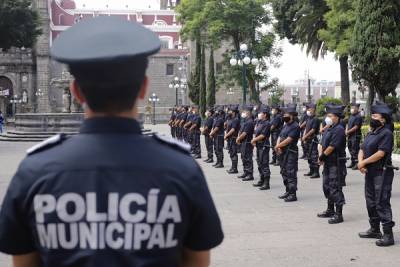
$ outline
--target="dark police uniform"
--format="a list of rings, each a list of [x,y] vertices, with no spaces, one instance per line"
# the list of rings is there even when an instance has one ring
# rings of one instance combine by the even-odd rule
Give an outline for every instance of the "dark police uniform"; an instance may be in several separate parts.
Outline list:
[[[181,141],[183,140],[183,139],[182,135],[183,137],[182,128],[180,126],[181,118],[182,120],[183,111],[179,111],[176,116],[176,123],[177,123],[175,127],[176,131],[176,138]]]
[[[314,115],[315,116],[311,116],[307,117],[306,125],[305,129],[305,133],[306,135],[309,131],[314,130],[314,134],[306,140],[304,145],[305,145],[307,153],[307,158],[309,166],[309,170],[310,170],[308,174],[304,174],[307,176],[310,176],[310,178],[318,178],[320,177],[319,173],[318,154],[318,138],[320,126],[320,120]],[[307,107],[310,108],[316,108],[316,104],[308,104]]]
[[[208,117],[207,117],[205,122],[204,127],[207,127],[207,129],[204,133],[206,150],[207,150],[207,158],[204,162],[211,163],[213,162],[214,146],[212,137],[209,136],[209,135],[213,127],[214,121],[214,114],[212,114]],[[213,113],[213,109],[209,110],[209,111]]]
[[[253,146],[251,145],[251,141],[253,137],[254,131],[254,127],[255,127],[253,119],[250,114],[250,117],[245,119],[239,131],[239,137],[242,133],[246,133],[246,135],[245,139],[241,141],[240,148],[241,157],[243,168],[243,175],[239,176],[239,178],[241,178],[246,181],[249,181],[254,179],[253,174]],[[247,109],[251,112],[252,111],[252,107]]]
[[[216,158],[217,160],[215,165],[214,163],[214,167],[223,167],[223,162],[224,154],[223,150],[224,146],[224,119],[225,115],[223,110],[224,109],[220,108],[215,116],[212,129],[213,128],[214,129],[218,127],[218,131],[216,133],[213,137],[214,141],[214,147]]]
[[[233,129],[235,130],[233,134],[228,138],[227,142],[228,146],[228,150],[232,164],[232,166],[230,170],[228,170],[228,173],[237,173],[238,171],[237,167],[238,165],[238,146],[236,143],[236,139],[237,139],[240,128],[240,120],[237,115],[238,111],[237,107],[232,108],[232,110],[236,113],[232,113],[234,117],[230,117],[227,121],[227,124],[226,133],[230,132],[232,128]]]
[[[183,123],[188,125],[185,127],[185,131],[187,132],[186,142],[191,145],[191,153],[194,153],[194,132],[193,132],[189,130],[192,125],[194,118],[195,120],[195,115],[190,111],[189,110],[186,121],[187,122]]]
[[[357,114],[351,114],[348,121],[347,128],[349,130],[353,128],[354,126],[358,126],[358,129],[347,137],[347,144],[349,151],[351,155],[351,165],[348,167],[356,167],[356,166],[358,162],[358,155],[360,147],[361,137],[361,129],[363,122],[363,120],[359,112],[355,113]],[[353,104],[353,106],[358,106],[360,105]]]
[[[333,152],[327,156],[320,156],[320,160],[324,162],[323,169],[323,191],[328,203],[327,210],[317,215],[320,217],[325,218],[333,217],[329,221],[330,224],[343,223],[342,208],[345,203],[345,198],[342,189],[342,182],[344,179],[343,175],[345,175],[346,168],[345,163],[346,154],[345,149],[346,146],[345,131],[341,123],[337,123],[328,128],[323,134],[321,141],[322,151],[324,151],[330,146],[334,148]],[[327,107],[327,113],[333,113],[340,117],[343,111],[343,106],[336,106],[332,105]],[[334,207],[334,206],[336,206],[336,213]]]
[[[181,116],[181,126],[180,126],[182,134],[182,141],[189,143],[188,140],[188,129],[184,127],[186,123],[190,117],[189,116],[188,109],[189,108],[185,107],[184,111]]]
[[[275,147],[281,131],[283,126],[282,114],[280,112],[276,114],[274,114],[272,119],[271,122],[271,127],[272,127],[273,126],[275,127],[273,129],[271,128],[271,142],[272,146]],[[276,164],[278,159],[275,151],[274,149],[272,153],[273,155],[271,164]],[[273,106],[273,108],[278,108],[279,110],[279,106]]]
[[[386,124],[382,127],[374,129],[366,136],[361,148],[364,154],[364,160],[379,151],[384,151],[385,155],[382,159],[372,164],[366,165],[367,172],[365,175],[365,195],[367,208],[371,229],[364,233],[360,233],[360,237],[366,237],[379,238],[381,233],[380,230],[380,224],[381,222],[384,234],[382,239],[375,242],[379,246],[388,246],[394,244],[392,228],[395,224],[392,217],[392,211],[390,201],[391,197],[392,185],[394,174],[391,157],[393,149],[393,132],[386,126],[391,124],[391,109],[385,104],[378,103],[370,108],[372,114],[381,114],[386,117]]]
[[[176,113],[174,110],[171,114],[170,119],[170,129],[172,138],[176,138],[176,129],[173,124],[176,118]]]
[[[279,136],[281,142],[290,137],[293,139],[291,143],[284,147],[280,156],[279,162],[281,171],[280,172],[282,176],[286,193],[280,198],[284,198],[286,202],[287,201],[298,200],[296,199],[297,183],[298,159],[298,148],[297,144],[300,136],[300,128],[298,122],[294,121],[289,123],[285,123]],[[285,113],[296,113],[296,106],[289,106],[283,109]]]
[[[256,138],[261,135],[264,136],[264,139],[256,143],[257,155],[258,170],[260,175],[260,180],[258,184],[255,184],[255,186],[263,186],[259,189],[266,190],[270,188],[270,179],[271,173],[269,163],[269,159],[270,147],[271,147],[269,139],[270,137],[270,129],[271,125],[270,120],[267,119],[263,120],[258,120],[258,123],[255,128],[255,132],[254,134]],[[261,108],[261,112],[269,114],[269,108]]]
[[[193,113],[191,123],[192,121],[192,126],[195,125],[196,125],[194,129],[192,130],[192,134],[193,142],[192,140],[193,153],[197,158],[201,157],[201,148],[200,139],[201,131],[200,133],[201,122],[201,118],[199,114],[194,114]]]
[[[302,150],[303,150],[303,154],[302,159],[307,158],[308,153],[307,150],[306,144],[303,142],[301,142]],[[307,122],[308,117],[306,113],[307,112],[303,112],[303,113],[300,119],[299,123],[300,127],[303,123]],[[303,137],[305,129],[305,125],[304,127],[300,129],[300,140]]]
[[[142,135],[139,123],[132,119],[115,117],[85,119],[78,135],[70,138],[59,135],[33,147],[20,165],[8,188],[0,213],[0,251],[12,255],[25,254],[37,251],[40,255],[40,266],[80,267],[85,266],[180,266],[183,247],[193,250],[207,250],[221,243],[223,236],[218,216],[201,169],[188,153],[188,148],[172,139],[167,140],[161,137],[147,137]],[[160,50],[159,37],[139,24],[108,16],[84,20],[59,36],[52,47],[52,55],[56,60],[69,64],[82,64],[89,62],[106,67],[111,63],[120,66],[118,60],[140,56],[145,57]],[[114,79],[114,73],[98,77],[106,82]],[[119,41],[110,44],[110,36]]]

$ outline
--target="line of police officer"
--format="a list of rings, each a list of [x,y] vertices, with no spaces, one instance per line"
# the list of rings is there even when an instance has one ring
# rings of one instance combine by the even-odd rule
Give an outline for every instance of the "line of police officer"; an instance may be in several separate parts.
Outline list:
[[[316,106],[313,102],[304,104],[302,116],[299,120],[296,105],[289,104],[283,108],[274,104],[271,108],[263,105],[243,107],[240,112],[238,105],[222,106],[208,109],[205,115],[206,119],[202,126],[197,107],[179,107],[174,110],[169,123],[173,137],[191,144],[193,157],[201,158],[200,143],[200,131],[204,136],[207,153],[206,163],[213,163],[216,156],[215,168],[223,168],[224,147],[225,141],[232,165],[227,171],[230,174],[238,174],[239,152],[243,167],[243,173],[237,177],[245,181],[254,180],[253,171],[254,147],[260,180],[253,185],[261,190],[270,190],[270,164],[279,166],[285,191],[279,198],[287,202],[297,201],[298,142],[300,139],[303,150],[302,159],[308,160],[309,172],[304,175],[313,179],[320,178],[320,170],[322,166],[322,188],[327,201],[327,209],[317,216],[321,218],[329,218],[328,224],[343,223],[343,207],[346,201],[342,189],[346,184],[346,138],[351,162],[347,168],[361,171],[365,176],[365,196],[371,228],[365,232],[358,234],[362,238],[377,238],[376,246],[389,246],[394,244],[392,229],[394,225],[390,204],[394,168],[391,162],[391,155],[393,148],[393,131],[390,108],[386,104],[378,103],[371,108],[372,118],[369,131],[360,150],[362,118],[359,111],[359,104],[353,103],[347,125],[344,121],[344,105],[327,104],[325,108],[325,119],[321,122],[316,115]],[[272,149],[272,159],[270,163],[270,153]],[[380,230],[381,222],[384,234]]]

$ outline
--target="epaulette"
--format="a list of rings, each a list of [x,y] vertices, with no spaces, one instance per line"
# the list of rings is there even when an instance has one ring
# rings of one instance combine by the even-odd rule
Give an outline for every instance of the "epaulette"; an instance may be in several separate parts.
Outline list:
[[[42,142],[35,145],[27,150],[26,153],[29,155],[31,155],[37,152],[42,151],[46,149],[62,143],[63,141],[67,139],[67,136],[64,134],[58,134],[56,135],[51,137],[47,139]]]
[[[154,134],[153,137],[156,140],[161,143],[166,144],[174,148],[176,148],[186,153],[190,154],[190,152],[191,146],[178,140],[168,137],[164,135]]]

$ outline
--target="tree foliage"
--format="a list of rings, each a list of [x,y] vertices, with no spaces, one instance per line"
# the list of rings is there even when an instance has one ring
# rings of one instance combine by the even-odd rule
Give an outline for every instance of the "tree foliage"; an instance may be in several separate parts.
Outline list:
[[[27,47],[31,48],[35,43],[37,37],[41,34],[40,25],[40,20],[38,12],[31,7],[31,0],[0,0],[0,47],[6,50],[13,46],[16,47]]]
[[[203,44],[201,48],[201,58],[200,77],[200,83],[199,106],[200,114],[202,114],[202,115],[206,112],[207,104],[207,100],[206,93],[207,95],[206,81],[206,77],[205,58],[205,45]]]
[[[209,67],[208,77],[207,84],[207,106],[209,106],[211,107],[215,105],[216,101],[216,95],[215,97],[216,91],[216,83],[215,76],[214,57],[214,52],[213,47],[210,47]]]
[[[381,100],[385,100],[385,96],[391,93],[395,96],[395,89],[400,81],[400,67],[399,63],[400,57],[400,2],[397,0],[383,0],[379,1],[373,0],[359,0],[358,2],[355,27],[350,52],[352,59],[353,80],[362,82],[369,87],[369,93],[370,97],[369,102],[371,105],[376,92]]]
[[[191,73],[190,78],[188,82],[189,93],[189,97],[194,104],[199,105],[200,99],[199,100],[200,94],[200,77],[201,57],[201,44],[198,36],[196,40],[196,48],[195,65],[195,69],[190,72]]]

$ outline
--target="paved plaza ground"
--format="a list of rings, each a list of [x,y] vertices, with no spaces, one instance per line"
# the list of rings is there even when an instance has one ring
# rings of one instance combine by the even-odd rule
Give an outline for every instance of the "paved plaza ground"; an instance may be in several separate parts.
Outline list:
[[[363,177],[359,172],[350,170],[347,177],[348,186],[344,188],[347,204],[344,208],[344,223],[337,225],[329,225],[326,219],[317,218],[316,214],[324,209],[326,202],[323,196],[321,179],[310,180],[302,175],[308,170],[304,160],[299,160],[299,181],[298,202],[286,203],[276,197],[284,191],[278,167],[272,167],[271,190],[267,191],[260,191],[252,186],[252,182],[243,182],[232,175],[228,175],[224,169],[216,169],[198,160],[205,174],[222,220],[225,237],[223,244],[212,252],[212,266],[236,267],[291,266],[327,266],[400,266],[400,228],[397,224],[394,230],[397,244],[393,247],[385,248],[375,247],[374,240],[362,239],[358,238],[357,232],[368,229],[368,221],[363,193]],[[15,171],[19,162],[24,156],[26,149],[34,144],[26,143],[0,143],[0,199],[2,199],[11,177]],[[396,172],[394,180],[392,202],[394,219],[400,223],[400,172]],[[161,133],[168,133],[169,129],[166,125],[145,126]],[[10,267],[9,259],[6,255],[0,255],[0,267]],[[224,165],[230,167],[227,153],[225,153]],[[400,162],[394,162],[394,165],[399,166]]]

